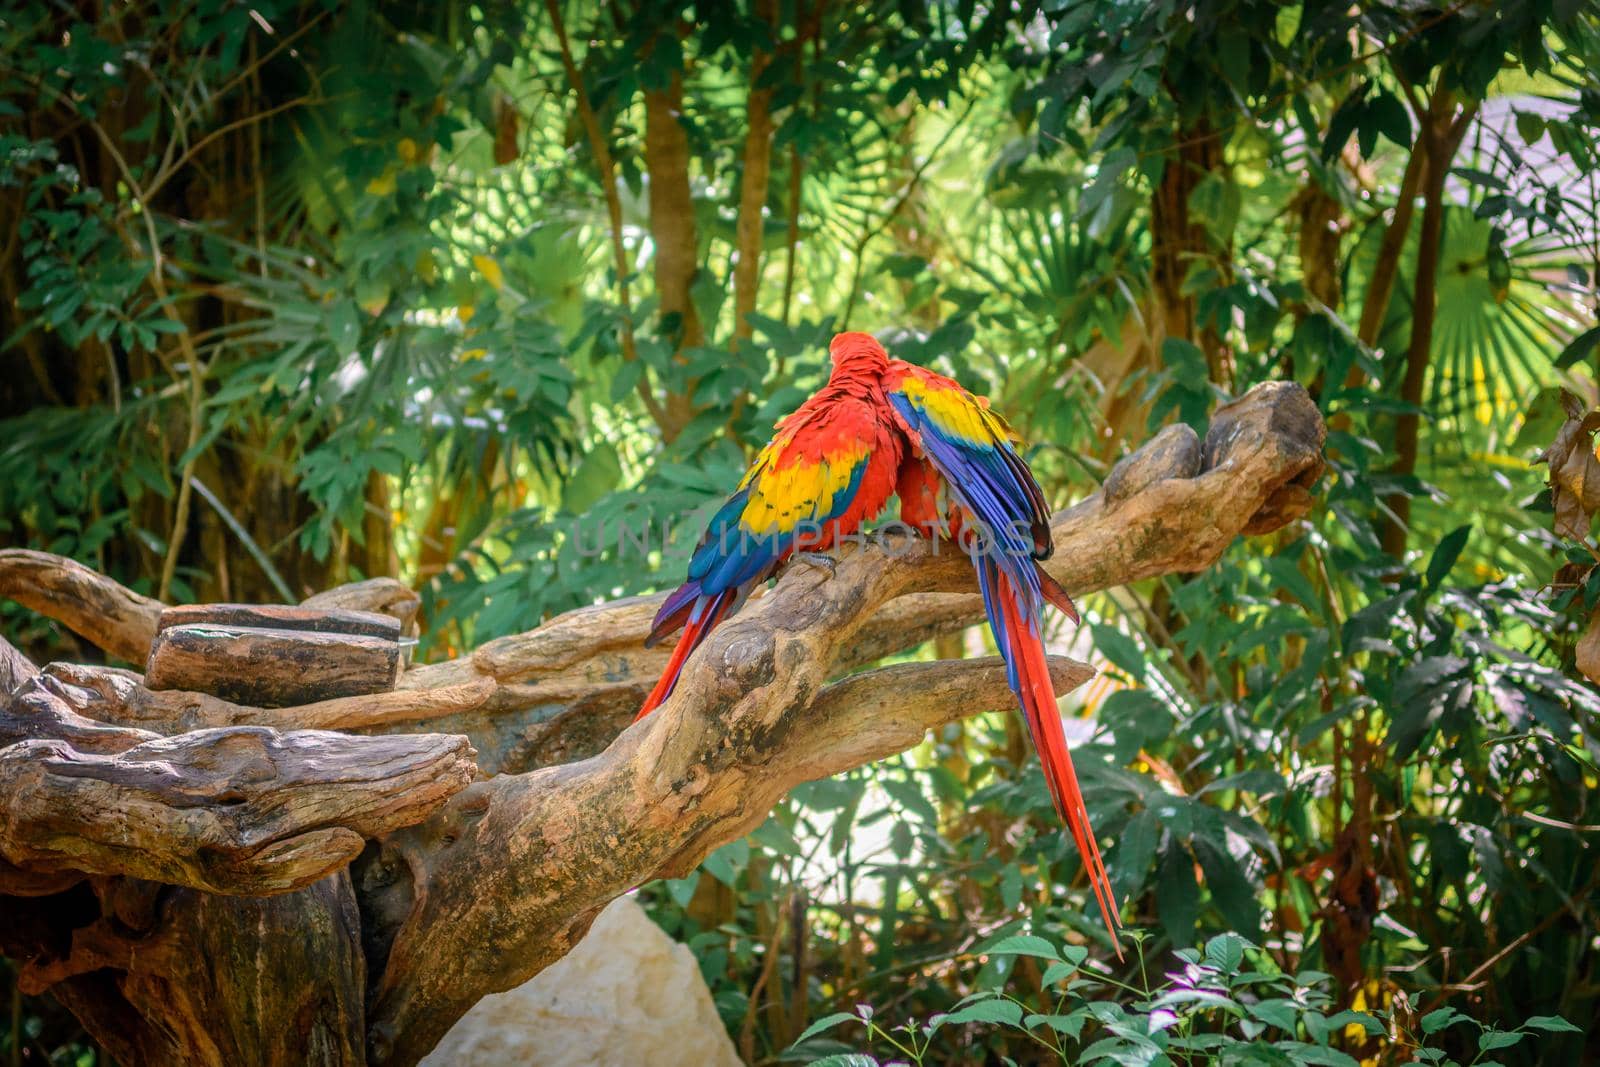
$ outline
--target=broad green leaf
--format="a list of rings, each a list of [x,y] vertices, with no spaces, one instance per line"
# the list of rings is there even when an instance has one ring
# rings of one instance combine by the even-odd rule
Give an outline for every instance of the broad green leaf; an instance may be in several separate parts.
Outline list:
[[[1588,358],[1600,342],[1600,325],[1584,331],[1567,344],[1555,359],[1553,364],[1556,369],[1566,369]]]
[[[1161,829],[1156,813],[1148,807],[1133,817],[1111,849],[1108,871],[1120,899],[1130,899],[1138,887],[1142,886],[1153,862],[1161,836]]]
[[[620,461],[615,449],[608,442],[595,442],[563,487],[562,504],[565,510],[576,515],[582,515],[619,484],[622,474]]]
[[[1226,933],[1215,936],[1208,941],[1205,948],[1205,959],[1225,975],[1235,973],[1242,962],[1245,944],[1243,939],[1236,934]]]
[[[1382,1021],[1367,1013],[1350,1010],[1345,1010],[1328,1017],[1326,1021],[1330,1030],[1336,1030],[1351,1025],[1360,1025],[1369,1036],[1377,1036],[1386,1032]]]
[[[1423,1034],[1430,1035],[1436,1033],[1445,1028],[1452,1025],[1462,1017],[1452,1008],[1446,1007],[1434,1010],[1423,1016],[1420,1022]]]
[[[1157,914],[1171,941],[1175,944],[1187,944],[1192,942],[1198,910],[1199,889],[1194,877],[1194,864],[1186,849],[1170,841],[1168,847],[1163,848],[1156,891]]]
[[[1143,677],[1146,662],[1144,654],[1135,640],[1114,627],[1097,624],[1093,629],[1095,644],[1111,663],[1136,681]]]
[[[1527,1035],[1519,1031],[1505,1032],[1493,1030],[1487,1030],[1479,1035],[1478,1045],[1480,1052],[1487,1052],[1509,1047],[1517,1044]]]
[[[1042,1025],[1058,1033],[1064,1033],[1077,1040],[1088,1018],[1088,1013],[1084,1008],[1065,1014],[1028,1014],[1023,1020],[1023,1026],[1031,1030]]]
[[[1195,852],[1206,878],[1213,902],[1233,929],[1256,941],[1260,940],[1260,910],[1254,887],[1247,877],[1241,864],[1223,844],[1197,836],[1194,842]]]
[[[1049,942],[1042,938],[1032,935],[1019,934],[1004,937],[992,944],[981,946],[975,951],[979,954],[1000,955],[1020,955],[1059,961],[1061,957],[1056,948]]]
[[[953,1025],[977,1022],[998,1025],[1017,1026],[1021,1023],[1023,1012],[1019,1005],[1009,1000],[998,998],[993,998],[968,1005],[943,1017],[942,1024]]]
[[[1470,537],[1473,527],[1470,523],[1453,530],[1442,539],[1430,557],[1426,572],[1426,584],[1431,588],[1437,588],[1455,564]]]
[[[1583,1029],[1559,1016],[1540,1015],[1531,1017],[1523,1023],[1524,1027],[1550,1032],[1567,1033],[1584,1033]]]
[[[1248,1005],[1247,1010],[1251,1016],[1292,1036],[1297,1032],[1298,1017],[1294,1003],[1288,999],[1274,998]]]
[[[1358,1067],[1358,1061],[1347,1053],[1337,1049],[1300,1042],[1282,1041],[1274,1046],[1286,1053],[1292,1063],[1316,1065],[1314,1067]]]
[[[790,1046],[798,1045],[821,1033],[846,1022],[855,1022],[860,1023],[862,1021],[858,1015],[848,1012],[835,1012],[815,1021],[804,1030]]]

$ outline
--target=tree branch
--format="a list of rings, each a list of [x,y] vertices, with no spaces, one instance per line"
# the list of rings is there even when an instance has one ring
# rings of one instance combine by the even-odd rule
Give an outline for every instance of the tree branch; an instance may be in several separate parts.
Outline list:
[[[569,950],[606,902],[653,877],[684,874],[715,848],[755,828],[788,788],[903,750],[933,727],[980,709],[1010,705],[998,665],[987,663],[908,664],[823,685],[871,629],[880,609],[905,592],[971,588],[971,565],[958,553],[912,538],[843,549],[832,577],[811,567],[787,572],[772,591],[716,630],[686,666],[672,698],[655,715],[621,734],[602,754],[582,762],[496,778],[472,786],[425,823],[392,835],[358,869],[385,871],[361,897],[373,938],[390,946],[374,991],[370,1028],[372,1063],[414,1064],[480,996],[517,985]],[[1182,429],[1169,430],[1121,466],[1103,491],[1057,518],[1054,575],[1077,592],[1210,565],[1241,532],[1264,532],[1303,514],[1321,464],[1322,422],[1304,389],[1290,383],[1268,383],[1218,412],[1203,446]],[[565,673],[575,669],[574,619],[521,639],[521,651],[540,644]],[[497,668],[517,677],[534,664],[501,658]],[[1057,663],[1063,689],[1074,680],[1071,664]],[[621,609],[628,617],[647,608],[637,600]]]
[[[330,699],[292,707],[262,708],[234,703],[208,693],[148,689],[136,673],[112,668],[55,663],[43,673],[60,683],[69,706],[77,713],[98,722],[153,731],[165,735],[219,727],[251,725],[283,730],[357,730],[382,728],[474,712],[495,693],[494,682],[481,678],[450,686],[429,689],[393,691]]]
[[[1282,383],[1264,386],[1218,411],[1209,439],[1213,455],[1226,434],[1241,434],[1282,450],[1254,461],[1294,471],[1268,489],[1242,475],[1235,506],[1250,509],[1247,515],[1216,511],[1232,472],[1209,471],[1199,479],[1203,447],[1189,427],[1172,425],[1115,467],[1102,490],[1054,518],[1056,553],[1046,567],[1075,596],[1159,574],[1208,567],[1237,532],[1264,533],[1297,518],[1309,504],[1308,485],[1320,469],[1321,423],[1304,392]],[[469,719],[450,722],[472,738],[485,772],[504,773],[594,755],[625,727],[664,666],[670,648],[642,648],[662,596],[627,598],[563,614],[536,630],[493,640],[461,659],[414,668],[401,677],[401,689],[458,686],[486,677],[495,683],[495,692]],[[827,675],[848,671],[981,621],[983,609],[965,556],[947,543],[919,576],[920,590],[893,598],[871,616],[852,640],[833,645]]]
[[[0,826],[0,860],[35,873],[79,872],[133,877],[220,893],[259,895],[298,889],[322,878],[352,861],[369,838],[421,820],[474,778],[473,752],[465,738],[440,735],[370,738],[315,731],[280,732],[262,727],[202,730],[167,739],[144,731],[100,727],[72,711],[60,680],[45,674],[29,681],[6,702],[0,728],[0,796],[7,798]]]
[[[886,534],[840,549],[835,572],[797,567],[714,632],[685,668],[673,698],[653,717],[616,735],[666,654],[639,647],[656,602],[644,597],[574,612],[532,632],[489,643],[466,658],[410,671],[398,692],[268,711],[189,693],[151,693],[132,672],[58,665],[25,678],[0,711],[0,891],[16,895],[0,911],[0,938],[27,945],[23,907],[83,908],[86,878],[105,918],[63,957],[46,942],[26,952],[30,988],[48,984],[99,1036],[137,1062],[171,1061],[176,1021],[197,1018],[295,929],[295,916],[315,916],[326,944],[362,947],[327,980],[340,1005],[365,984],[368,1062],[412,1065],[481,996],[519,984],[570,949],[606,902],[653,877],[685,873],[715,848],[752,830],[792,786],[904,750],[942,723],[1013,702],[998,660],[907,663],[830,680],[883,655],[982,618],[969,560],[949,544]],[[1116,467],[1101,490],[1055,518],[1051,573],[1074,594],[1211,565],[1238,535],[1271,532],[1305,513],[1320,467],[1324,428],[1309,395],[1294,383],[1267,383],[1216,412],[1203,443],[1186,427],[1170,427]],[[0,553],[0,589],[137,658],[148,648],[161,607],[75,565],[41,553]],[[501,771],[589,755],[587,759],[476,781],[467,739],[434,735],[367,737],[261,727],[318,721],[392,730],[397,711],[434,715],[493,746],[488,763]],[[273,1000],[229,1039],[243,1047],[281,1030],[305,975],[289,964],[268,966]],[[224,935],[250,947],[238,967],[212,977],[186,962]],[[1058,692],[1088,677],[1083,665],[1052,659]],[[192,887],[154,916],[156,882]],[[164,738],[144,728],[247,722]],[[85,928],[61,916],[35,923],[45,932]],[[279,893],[302,885],[297,894],[258,899],[214,894]],[[359,596],[396,597],[385,587],[361,591]]]
[[[4,638],[0,635],[0,702],[39,673],[38,668]]]
[[[138,594],[72,560],[53,554],[20,549],[0,549],[0,595],[53,619],[119,659],[142,664],[154,638],[163,605],[157,600]]]

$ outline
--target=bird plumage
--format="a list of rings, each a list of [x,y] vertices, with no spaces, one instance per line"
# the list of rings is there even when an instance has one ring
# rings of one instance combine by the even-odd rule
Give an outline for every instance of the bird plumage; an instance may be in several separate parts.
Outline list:
[[[987,403],[948,377],[890,357],[871,335],[845,332],[829,345],[833,368],[827,385],[783,421],[712,522],[690,562],[688,581],[668,598],[654,622],[650,644],[681,627],[684,631],[666,669],[638,715],[642,718],[668,697],[688,656],[743,598],[798,549],[825,550],[879,514],[894,494],[900,498],[902,520],[932,538],[946,532],[972,554],[988,620],[1042,763],[1051,798],[1080,851],[1100,910],[1116,945],[1117,910],[1067,746],[1043,648],[1042,607],[1048,601],[1077,622],[1077,613],[1065,591],[1038,564],[1053,553],[1047,501],[1020,453],[1017,434]]]
[[[775,427],[775,438],[763,448],[725,504],[716,512],[690,561],[686,583],[671,595],[656,617],[647,646],[683,626],[684,632],[664,673],[637,715],[642,718],[669,697],[685,660],[717,624],[796,551],[825,551],[881,512],[894,492],[903,444],[887,414],[880,380],[887,360],[875,340],[870,348],[835,341],[832,373],[827,384]]]

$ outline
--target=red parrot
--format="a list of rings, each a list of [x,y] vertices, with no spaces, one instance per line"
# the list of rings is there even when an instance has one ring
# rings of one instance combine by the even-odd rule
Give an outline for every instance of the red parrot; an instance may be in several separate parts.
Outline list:
[[[711,522],[689,565],[688,580],[668,598],[656,617],[647,646],[682,627],[683,633],[661,678],[638,713],[641,719],[668,698],[687,658],[712,630],[799,548],[825,550],[883,512],[892,494],[900,496],[902,520],[932,539],[947,529],[972,555],[993,635],[1041,759],[1050,793],[1084,860],[1099,908],[1119,954],[1116,907],[1068,750],[1044,652],[1041,624],[1046,599],[1075,621],[1079,618],[1066,592],[1037,563],[1053,553],[1047,502],[1016,446],[1019,440],[1005,420],[952,379],[890,357],[872,335],[842,332],[830,344],[832,370],[827,385],[776,425],[776,433]]]
[[[1037,482],[1016,448],[1018,437],[1002,417],[952,379],[900,360],[891,360],[883,381],[885,395],[907,443],[897,484],[902,503],[902,519],[932,537],[939,536],[938,490],[943,488],[950,532],[970,549],[995,643],[1006,663],[1010,688],[1016,693],[1040,758],[1051,796],[1084,861],[1104,921],[1121,959],[1116,906],[1067,747],[1043,646],[1042,609],[1047,599],[1076,623],[1079,617],[1066,591],[1037,564],[1053,554],[1048,508]]]
[[[669,696],[687,658],[722,620],[732,613],[755,586],[769,578],[798,548],[824,551],[880,513],[893,495],[904,443],[888,412],[881,381],[890,361],[882,348],[867,335],[842,334],[830,344],[832,369],[828,383],[776,426],[774,439],[762,449],[730,498],[714,516],[690,562],[687,581],[668,598],[655,618],[647,648],[682,626],[683,632],[660,679],[636,717],[645,717]],[[865,336],[870,346],[844,340]]]

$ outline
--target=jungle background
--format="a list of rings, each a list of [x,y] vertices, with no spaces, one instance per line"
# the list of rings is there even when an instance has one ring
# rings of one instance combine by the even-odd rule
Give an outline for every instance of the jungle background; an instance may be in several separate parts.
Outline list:
[[[392,574],[424,593],[423,658],[439,658],[585,603],[676,584],[681,555],[620,551],[595,531],[654,528],[721,498],[778,418],[823,380],[833,330],[878,331],[895,354],[952,374],[1012,417],[1054,507],[1089,494],[1124,451],[1174,419],[1202,429],[1219,400],[1274,377],[1305,384],[1330,424],[1328,463],[1310,517],[1265,541],[1241,542],[1212,570],[1087,598],[1083,628],[1057,637],[1103,673],[1064,705],[1111,875],[1139,941],[1130,965],[1112,959],[1015,716],[1003,708],[947,730],[902,758],[798,789],[758,832],[642,895],[656,920],[695,952],[729,1031],[748,1062],[807,1061],[831,1053],[944,1062],[1383,1061],[1579,1063],[1600,1008],[1600,703],[1580,671],[1600,659],[1592,409],[1598,393],[1600,7],[1587,0],[1514,4],[825,0],[368,3],[60,0],[0,12],[0,544],[62,552],[162,600],[290,601],[350,578]],[[107,1062],[53,1003],[21,998],[0,961],[0,1047],[10,1064]],[[64,630],[0,602],[0,627],[37,662],[98,656]],[[1095,978],[1065,979],[1086,953],[1111,964]],[[922,656],[982,650],[978,631]],[[1162,978],[1209,966],[1209,985]]]

